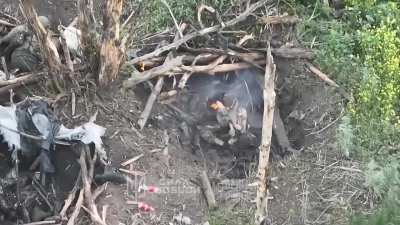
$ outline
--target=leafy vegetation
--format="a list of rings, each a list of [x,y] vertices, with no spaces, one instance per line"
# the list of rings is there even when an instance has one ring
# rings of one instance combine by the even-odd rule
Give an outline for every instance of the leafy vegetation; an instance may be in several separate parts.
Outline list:
[[[400,4],[396,1],[370,0],[346,0],[346,12],[340,20],[335,19],[328,15],[322,4],[316,1],[312,8],[309,3],[296,8],[298,13],[305,15],[312,15],[299,30],[299,34],[305,44],[316,49],[317,53],[316,61],[322,69],[332,75],[348,92],[352,93],[353,100],[348,103],[347,114],[342,120],[337,131],[338,147],[346,156],[350,155],[365,160],[366,183],[384,203],[373,215],[356,217],[353,221],[353,225],[364,224],[370,225],[387,224],[400,224],[399,212],[400,196],[400,74]]]

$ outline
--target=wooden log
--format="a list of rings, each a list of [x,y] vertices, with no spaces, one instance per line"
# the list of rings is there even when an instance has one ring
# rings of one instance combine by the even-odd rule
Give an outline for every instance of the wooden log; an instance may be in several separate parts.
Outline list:
[[[98,81],[101,86],[106,86],[115,80],[118,76],[119,70],[122,63],[124,59],[125,51],[125,42],[120,39],[120,18],[122,11],[123,0],[108,0],[106,6],[103,17],[103,29],[102,42],[100,52],[100,66],[99,70]]]
[[[206,171],[202,171],[200,175],[200,179],[202,187],[208,206],[209,209],[213,209],[217,208],[217,204],[214,193],[212,189],[212,187],[208,178],[207,172]]]
[[[262,224],[265,219],[267,215],[267,204],[268,194],[267,185],[268,167],[270,152],[272,135],[273,123],[274,112],[275,106],[275,76],[276,66],[274,62],[269,44],[268,43],[267,56],[267,60],[265,72],[265,77],[263,94],[264,98],[264,111],[263,118],[262,137],[259,155],[259,159],[257,176],[258,180],[256,202],[256,207],[255,218],[257,224]]]

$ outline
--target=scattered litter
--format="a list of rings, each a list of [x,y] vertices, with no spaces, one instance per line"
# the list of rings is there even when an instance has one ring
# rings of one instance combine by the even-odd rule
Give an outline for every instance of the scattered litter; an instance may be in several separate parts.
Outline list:
[[[139,187],[139,192],[145,192],[152,193],[156,193],[160,190],[157,187],[153,186],[142,185],[140,186]]]
[[[68,144],[63,141],[80,141],[85,144],[89,144],[93,143],[97,152],[102,160],[107,160],[101,137],[105,134],[105,128],[91,122],[86,123],[78,127],[72,129],[68,129],[58,121],[47,102],[41,99],[37,100],[28,98],[17,104],[8,107],[4,106],[0,106],[0,133],[3,137],[3,142],[7,143],[10,150],[15,151],[21,151],[23,155],[33,157],[40,154],[40,162],[41,168],[44,172],[53,173],[54,167],[50,157],[54,150],[55,144],[61,143]]]
[[[121,166],[126,166],[135,162],[144,156],[144,154],[141,154],[128,160],[122,163],[121,162]]]
[[[143,202],[138,202],[138,209],[145,212],[153,212],[155,209],[151,206]]]

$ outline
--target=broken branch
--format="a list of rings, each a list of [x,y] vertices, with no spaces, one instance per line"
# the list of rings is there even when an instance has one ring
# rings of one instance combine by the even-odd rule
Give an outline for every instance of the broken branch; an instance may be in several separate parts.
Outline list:
[[[214,26],[190,33],[184,36],[180,39],[168,45],[162,47],[152,52],[142,56],[129,61],[129,63],[134,64],[138,63],[139,62],[144,61],[153,57],[158,56],[162,53],[166,51],[170,50],[174,48],[177,48],[188,41],[193,39],[193,38],[215,32],[221,29],[223,27],[220,25],[216,25]],[[228,21],[225,23],[225,27],[233,26],[234,25],[244,20],[255,10],[267,3],[272,2],[272,0],[260,0],[262,1],[258,1],[250,6],[243,12],[240,15],[233,19]]]
[[[217,204],[213,190],[211,185],[206,171],[202,171],[200,175],[200,179],[202,187],[209,209],[215,209],[217,206]]]
[[[310,63],[306,62],[305,64],[306,66],[310,71],[321,79],[329,85],[335,87],[339,87],[339,85],[334,81],[329,78],[326,74],[322,72]]]
[[[275,76],[276,66],[272,57],[270,45],[268,43],[267,54],[267,60],[265,72],[263,96],[264,96],[264,112],[263,116],[262,137],[259,155],[259,159],[257,176],[258,180],[256,202],[256,209],[255,216],[257,224],[261,224],[265,219],[267,215],[267,200],[268,195],[267,186],[268,164],[269,160],[271,144],[272,137],[273,121],[275,105]]]
[[[282,24],[295,24],[302,21],[301,20],[301,19],[296,16],[285,15],[281,15],[279,16],[264,16],[259,18],[258,21],[261,23],[269,25]]]

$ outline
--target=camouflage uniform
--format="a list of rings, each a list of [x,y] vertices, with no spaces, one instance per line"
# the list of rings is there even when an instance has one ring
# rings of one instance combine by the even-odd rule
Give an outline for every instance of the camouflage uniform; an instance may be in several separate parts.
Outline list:
[[[24,24],[16,27],[12,30],[4,37],[0,41],[0,46],[3,46],[0,56],[5,56],[10,68],[15,69],[19,69],[20,72],[28,72],[34,70],[41,60],[39,47],[38,42],[30,30],[28,25]],[[51,25],[49,21],[45,16],[40,16],[39,20],[46,29]]]

